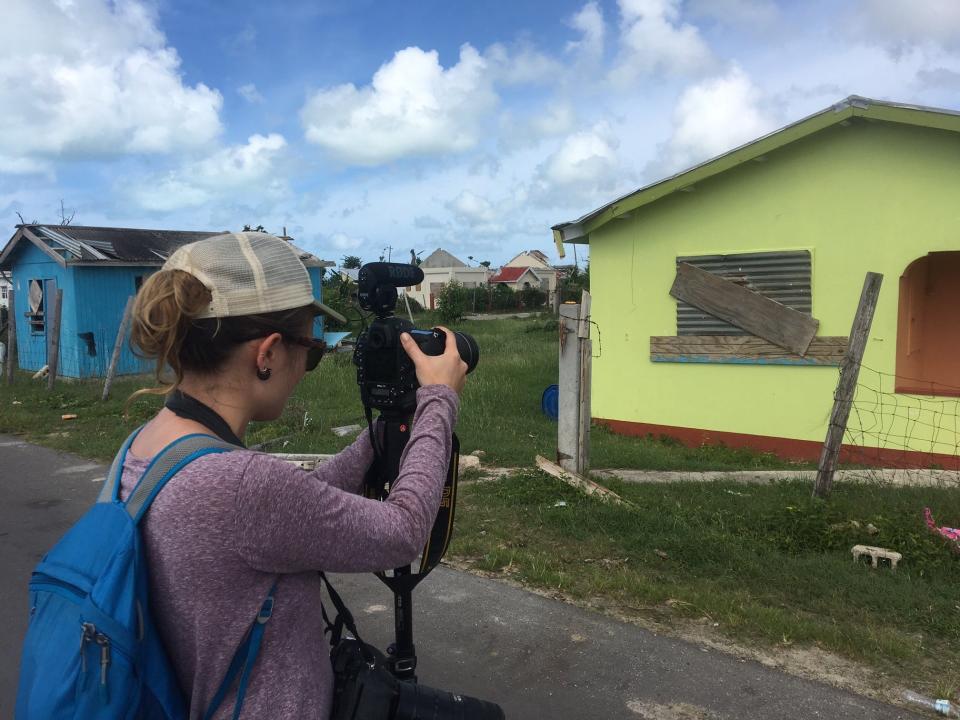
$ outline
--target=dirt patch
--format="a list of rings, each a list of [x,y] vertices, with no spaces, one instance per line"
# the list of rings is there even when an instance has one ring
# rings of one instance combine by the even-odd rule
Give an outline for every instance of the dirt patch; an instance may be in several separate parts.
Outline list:
[[[638,700],[632,700],[627,703],[627,708],[644,720],[723,720],[722,716],[717,715],[704,708],[684,703],[661,704],[646,702]]]

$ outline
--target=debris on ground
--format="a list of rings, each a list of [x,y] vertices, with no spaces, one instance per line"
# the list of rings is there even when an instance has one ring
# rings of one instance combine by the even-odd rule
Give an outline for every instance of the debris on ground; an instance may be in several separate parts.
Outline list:
[[[851,550],[854,562],[858,562],[863,557],[870,557],[872,568],[878,568],[880,559],[888,561],[892,570],[896,570],[897,565],[902,559],[901,553],[889,549],[872,546],[860,545],[855,545]]]
[[[358,423],[349,425],[331,428],[331,432],[338,437],[342,437],[359,432],[362,428]]]

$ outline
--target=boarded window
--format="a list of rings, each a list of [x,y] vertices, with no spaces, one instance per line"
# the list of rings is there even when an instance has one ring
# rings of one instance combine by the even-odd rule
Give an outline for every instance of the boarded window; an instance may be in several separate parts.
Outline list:
[[[808,315],[812,315],[811,288],[811,256],[809,251],[772,252],[678,257],[676,263],[687,263],[736,283],[789,307]],[[682,301],[677,302],[677,335],[747,335],[745,331]]]
[[[936,252],[919,259],[910,264],[900,279],[896,366],[896,391],[903,393],[960,396],[960,315],[956,312],[960,303],[960,252]]]

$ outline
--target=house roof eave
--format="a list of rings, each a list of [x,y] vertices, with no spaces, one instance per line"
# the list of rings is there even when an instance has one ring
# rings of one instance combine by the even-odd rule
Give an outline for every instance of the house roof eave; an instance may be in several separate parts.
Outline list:
[[[565,243],[589,244],[589,234],[613,219],[629,217],[630,213],[665,196],[689,187],[744,163],[759,158],[776,149],[854,117],[960,132],[960,112],[944,109],[882,101],[852,95],[838,103],[697,165],[628,193],[572,221],[557,224],[552,228],[556,244]]]

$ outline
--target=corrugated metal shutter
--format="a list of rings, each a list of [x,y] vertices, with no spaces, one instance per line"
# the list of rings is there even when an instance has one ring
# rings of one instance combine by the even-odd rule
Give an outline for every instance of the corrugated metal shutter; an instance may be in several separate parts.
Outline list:
[[[786,252],[774,252],[678,257],[677,264],[684,262],[742,285],[795,310],[812,316],[811,281],[811,256],[809,251],[790,251]],[[747,335],[745,331],[716,318],[685,302],[677,301],[677,335]]]

